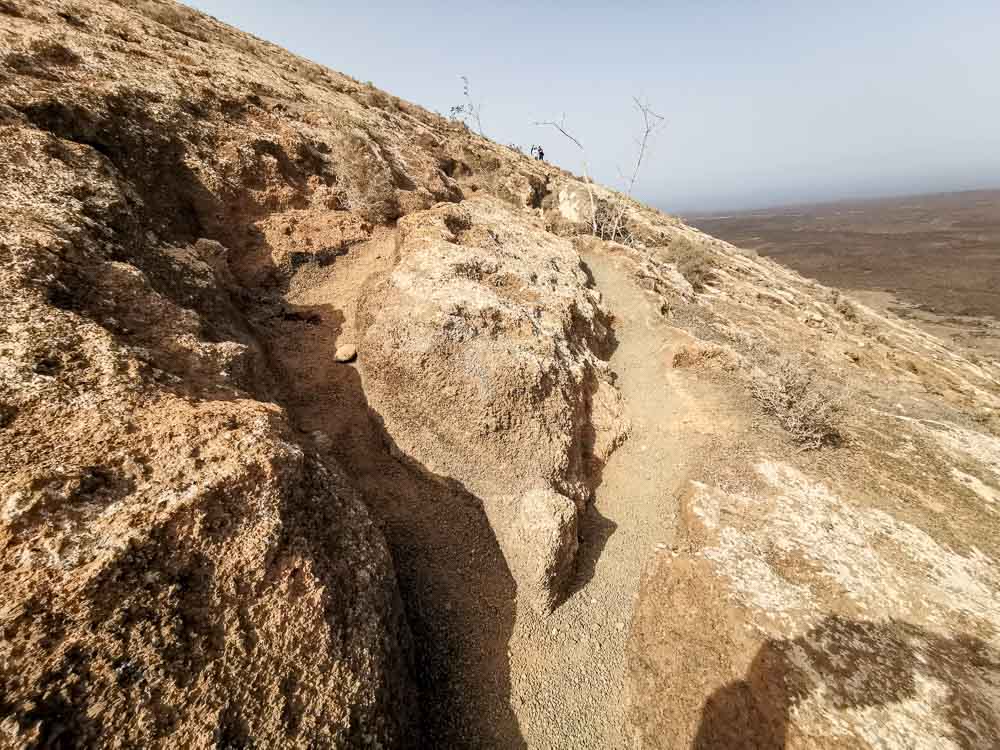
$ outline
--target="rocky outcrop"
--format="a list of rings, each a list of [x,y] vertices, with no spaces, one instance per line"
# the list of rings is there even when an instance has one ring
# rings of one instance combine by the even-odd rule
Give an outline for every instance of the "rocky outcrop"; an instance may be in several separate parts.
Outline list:
[[[661,554],[645,583],[635,621],[631,654],[633,718],[638,746],[652,748],[685,745],[701,748],[760,747],[931,747],[986,748],[994,746],[998,735],[1000,656],[995,640],[1000,613],[996,598],[1000,583],[994,563],[975,544],[956,550],[935,539],[935,533],[880,510],[868,509],[788,465],[762,461],[756,468],[762,487],[756,494],[733,493],[702,485],[695,486],[683,507],[691,552]]]
[[[539,220],[483,200],[468,200],[460,206],[447,205],[408,216],[400,222],[399,259],[392,272],[369,293],[361,316],[364,383],[369,401],[398,450],[433,474],[456,480],[480,499],[502,546],[529,541],[535,536],[511,533],[521,496],[532,490],[558,491],[579,511],[588,500],[594,472],[624,434],[617,396],[602,358],[612,345],[609,321],[571,243],[544,232]],[[521,566],[514,566],[515,578],[529,590],[566,581],[575,546],[557,545],[561,574],[520,578]],[[545,612],[560,592],[529,596]],[[574,519],[561,519],[561,510],[548,521],[560,527]],[[554,550],[541,548],[525,553],[532,557],[552,554]],[[511,549],[508,559],[522,554]]]
[[[204,747],[211,746],[353,747],[405,745],[416,725],[408,633],[388,549],[359,497],[335,465],[323,465],[302,450],[281,409],[271,402],[276,382],[241,308],[245,295],[232,274],[230,248],[199,236],[222,200],[184,169],[184,130],[157,129],[137,106],[168,120],[177,113],[150,91],[102,96],[89,86],[63,90],[66,80],[95,64],[103,27],[123,18],[138,29],[137,17],[104,6],[84,17],[73,41],[56,41],[42,32],[21,55],[13,77],[4,71],[0,132],[0,318],[0,633],[0,746]],[[11,16],[8,2],[0,22],[26,36],[60,21],[48,2]],[[125,68],[103,65],[102,70],[125,76]]]
[[[633,736],[644,747],[990,747],[996,744],[1000,367],[972,361],[896,319],[358,81],[297,58],[172,1],[0,0],[0,745],[386,747],[518,740],[518,701],[537,697],[516,684],[549,645],[577,654],[574,629],[517,613],[520,643],[512,634],[512,573],[522,597],[543,615],[570,587],[595,572],[602,545],[616,527],[591,516],[580,522],[601,468],[628,430],[608,360],[616,340],[579,248],[611,257],[646,304],[639,324],[682,329],[673,353],[653,347],[643,383],[657,388],[659,367],[671,367],[670,386],[712,389],[709,414],[688,394],[670,440],[692,436],[703,465],[693,469],[674,546],[658,540],[632,628],[629,673]],[[574,236],[588,231],[592,199],[601,211],[621,204],[624,245]],[[406,610],[425,649],[415,667],[392,556],[409,562]],[[421,739],[414,683],[442,710],[423,725],[440,734]],[[608,692],[619,674],[606,661],[596,673]],[[582,577],[573,569],[581,540],[590,553]],[[570,695],[573,672],[552,694]],[[554,726],[585,720],[569,710]],[[746,419],[717,419],[724,406]]]

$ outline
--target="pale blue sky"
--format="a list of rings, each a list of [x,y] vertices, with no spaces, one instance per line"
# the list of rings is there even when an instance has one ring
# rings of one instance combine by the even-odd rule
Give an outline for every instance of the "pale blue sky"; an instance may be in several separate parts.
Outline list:
[[[542,2],[331,2],[327,0],[194,0],[189,4],[304,56],[442,113],[461,101],[460,74],[469,75],[487,135],[500,142],[543,143],[549,160],[579,172],[579,152],[554,132],[538,129],[531,122],[561,117],[587,146],[596,178],[612,185],[631,156],[637,120],[629,102],[634,94],[647,98],[668,120],[636,189],[639,197],[674,212],[695,212],[829,199],[1000,186],[1000,0],[908,1],[693,0],[689,2],[560,3]]]

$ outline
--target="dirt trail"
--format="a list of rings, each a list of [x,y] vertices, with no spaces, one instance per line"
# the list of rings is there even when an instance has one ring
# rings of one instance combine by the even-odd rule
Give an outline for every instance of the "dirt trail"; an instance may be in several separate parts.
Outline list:
[[[687,339],[661,316],[657,299],[634,284],[621,257],[595,254],[585,259],[614,317],[618,345],[611,360],[632,426],[631,436],[606,465],[594,504],[584,520],[577,578],[570,597],[545,621],[524,606],[515,614],[515,586],[478,500],[453,482],[443,483],[393,456],[388,440],[368,407],[359,371],[352,365],[336,365],[333,354],[339,344],[354,343],[354,315],[370,277],[392,269],[394,234],[387,232],[335,259],[330,266],[313,265],[299,271],[285,296],[292,319],[273,322],[268,336],[270,353],[286,382],[285,404],[304,437],[353,476],[384,530],[393,555],[416,645],[426,742],[449,747],[623,748],[624,648],[642,568],[657,547],[671,545],[677,496],[706,427],[702,396],[692,398],[687,374],[671,370],[672,351]]]
[[[671,371],[672,351],[687,338],[666,323],[653,296],[639,288],[630,276],[622,258],[596,253],[584,257],[614,319],[618,345],[610,361],[632,425],[631,437],[611,456],[581,531],[583,539],[574,593],[544,622],[520,607],[511,642],[512,702],[528,746],[535,748],[611,748],[627,746],[623,731],[624,707],[624,649],[642,569],[651,552],[671,545],[675,523],[676,495],[685,483],[686,469],[697,448],[698,416],[681,374]]]

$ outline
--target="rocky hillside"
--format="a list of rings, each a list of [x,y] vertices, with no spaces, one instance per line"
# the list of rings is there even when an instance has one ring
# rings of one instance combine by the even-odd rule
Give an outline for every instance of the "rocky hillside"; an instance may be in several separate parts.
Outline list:
[[[931,336],[624,197],[469,133],[464,127],[166,0],[0,0],[0,747],[996,747],[1000,730],[1000,362],[969,362]],[[624,209],[626,245],[590,237],[592,210]]]

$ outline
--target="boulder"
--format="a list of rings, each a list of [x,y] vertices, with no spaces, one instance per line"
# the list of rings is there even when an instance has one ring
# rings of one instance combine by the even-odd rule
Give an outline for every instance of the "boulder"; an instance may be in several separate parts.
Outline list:
[[[518,582],[520,595],[524,596],[539,615],[546,616],[559,603],[575,573],[575,558],[578,547],[576,506],[570,499],[550,489],[528,491],[520,500],[512,526],[502,547],[513,575]]]
[[[578,512],[590,498],[595,469],[626,433],[619,394],[612,384],[606,360],[612,345],[610,322],[571,242],[546,232],[540,218],[482,198],[407,216],[400,223],[399,260],[392,272],[367,294],[358,314],[364,358],[361,365],[367,398],[399,452],[434,476],[460,483],[480,500],[501,545],[508,538],[522,495],[535,488],[548,488],[571,499]],[[536,589],[540,578],[522,579],[516,565],[513,574],[527,591]],[[544,546],[526,554],[530,558],[547,555]],[[515,536],[531,544],[534,537]]]
[[[337,466],[320,464],[297,444],[284,412],[270,400],[274,384],[265,359],[237,305],[225,247],[217,242],[158,239],[146,226],[130,179],[96,150],[26,126],[0,127],[0,150],[19,157],[0,166],[0,242],[6,249],[0,263],[0,565],[0,747],[384,747],[405,744],[415,725],[415,692],[410,671],[410,639],[389,551],[362,501]]]
[[[340,363],[347,363],[353,361],[357,356],[357,350],[355,346],[351,344],[345,344],[338,347],[335,352],[335,360]]]

